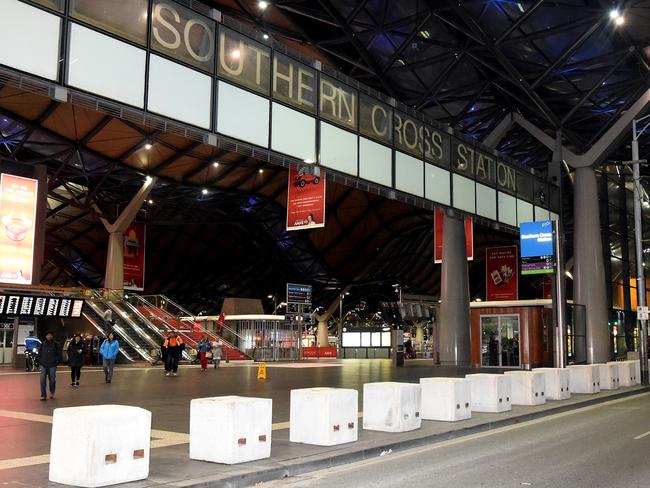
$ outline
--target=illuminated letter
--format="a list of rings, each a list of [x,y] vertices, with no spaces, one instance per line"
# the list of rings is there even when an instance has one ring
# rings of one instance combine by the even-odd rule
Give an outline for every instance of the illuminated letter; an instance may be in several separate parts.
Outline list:
[[[387,135],[388,127],[387,118],[388,120],[388,115],[386,111],[382,106],[378,105],[374,105],[372,109],[371,116],[372,127],[375,134],[379,137],[384,137]],[[377,127],[376,120],[376,111],[381,111],[384,121],[383,126],[383,130],[381,130]]]
[[[261,77],[261,64],[262,56],[269,57],[269,54],[262,50],[252,45],[247,45],[247,47],[256,53],[256,79],[255,83],[259,86],[263,85],[262,84]]]
[[[336,116],[336,108],[335,101],[337,92],[335,86],[326,80],[321,79],[320,88],[320,108],[321,112],[326,112],[333,116]],[[329,102],[331,109],[329,113],[324,108],[325,102]],[[328,95],[326,92],[326,88],[331,91]]]
[[[315,106],[313,102],[304,98],[303,97],[303,90],[313,92],[313,88],[309,85],[303,82],[303,76],[313,78],[314,76],[312,73],[299,67],[298,70],[298,95],[297,95],[299,103],[311,107]]]
[[[162,3],[157,3],[154,9],[154,24],[159,23],[168,29],[173,34],[175,41],[171,43],[164,41],[160,35],[157,24],[153,26],[153,32],[154,36],[159,43],[166,48],[172,50],[176,49],[180,46],[181,38],[180,34],[175,27],[164,19],[161,14],[163,9],[169,11],[172,15],[176,23],[180,23],[180,17],[177,11],[169,5]]]
[[[273,59],[273,89],[272,87],[274,93],[278,92],[277,86],[278,82],[278,79],[286,81],[288,83],[288,87],[287,94],[288,98],[293,98],[293,65],[288,62],[289,74],[287,75],[279,72],[277,68],[278,66],[278,61],[277,57]]]
[[[184,40],[188,53],[196,60],[200,62],[204,62],[208,61],[211,57],[213,53],[213,49],[214,41],[212,34],[209,28],[204,22],[199,19],[191,19],[187,21],[184,31]],[[202,27],[207,34],[208,38],[209,51],[205,56],[201,56],[195,52],[190,42],[190,32],[193,25],[198,25]]]
[[[230,56],[236,60],[237,66],[235,69],[231,69],[226,60],[225,47],[225,33],[221,32],[220,36],[219,51],[219,58],[221,67],[230,75],[234,77],[237,77],[241,75],[243,71],[243,60],[244,52],[243,54],[244,45],[242,41],[238,41],[238,47],[231,52],[233,52],[238,50],[240,54],[236,57],[234,56]]]

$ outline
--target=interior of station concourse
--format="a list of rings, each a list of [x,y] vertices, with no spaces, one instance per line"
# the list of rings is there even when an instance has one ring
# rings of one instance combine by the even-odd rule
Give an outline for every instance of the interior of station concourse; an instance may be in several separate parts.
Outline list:
[[[22,408],[21,393],[2,399],[3,381],[15,393],[21,380],[38,395],[36,376],[47,335],[59,344],[59,397],[70,407],[128,399],[128,392],[95,391],[83,401],[73,400],[67,387],[67,367],[78,363],[84,371],[81,382],[112,382],[106,364],[109,333],[118,341],[116,375],[161,373],[135,399],[149,406],[164,398],[163,377],[179,374],[198,386],[200,369],[218,367],[237,372],[202,392],[272,397],[280,409],[273,422],[287,421],[291,377],[300,385],[363,388],[360,378],[376,381],[417,381],[420,373],[435,376],[505,372],[640,360],[639,380],[648,385],[648,247],[650,228],[648,153],[650,149],[650,31],[648,2],[449,1],[163,0],[0,0],[0,433],[4,413]],[[153,422],[165,442],[185,430]],[[53,415],[49,403],[33,415]],[[282,370],[287,376],[260,386]],[[5,459],[0,446],[0,481]],[[190,401],[190,387],[178,395]],[[78,335],[80,358],[73,358]]]

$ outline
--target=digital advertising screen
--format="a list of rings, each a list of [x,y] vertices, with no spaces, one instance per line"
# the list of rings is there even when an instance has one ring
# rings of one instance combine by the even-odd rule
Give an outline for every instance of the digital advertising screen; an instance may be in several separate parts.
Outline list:
[[[520,226],[520,238],[521,272],[522,275],[546,274],[554,274],[556,269],[556,261],[554,239],[554,226],[552,221],[542,221],[523,223]]]
[[[84,300],[74,300],[72,308],[72,311],[70,315],[73,318],[79,318],[82,316],[83,310]]]
[[[12,284],[32,284],[32,275],[35,235],[34,231],[36,215],[38,180],[7,174],[0,174],[0,282]]]

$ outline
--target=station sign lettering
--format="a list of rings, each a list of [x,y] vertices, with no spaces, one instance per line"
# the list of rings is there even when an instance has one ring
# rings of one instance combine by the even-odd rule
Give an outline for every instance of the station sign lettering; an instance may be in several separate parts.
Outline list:
[[[154,0],[152,15],[152,48],[165,54],[209,72],[214,73],[215,22],[203,17],[189,9],[173,3],[158,0]]]
[[[272,89],[273,97],[297,108],[313,113],[316,111],[316,100],[317,78],[316,71],[286,56],[279,54],[274,55],[272,67]]]
[[[265,94],[269,93],[271,61],[271,53],[269,49],[254,41],[234,31],[221,27],[219,35],[219,51],[218,74],[222,77],[251,89]]]
[[[392,133],[391,129],[392,123],[392,107],[377,101],[370,97],[362,94],[360,97],[360,106],[359,129],[362,134],[366,136],[387,144],[392,144]]]
[[[495,156],[477,149],[475,146],[455,139],[453,151],[452,165],[454,170],[492,185],[496,184],[500,188],[515,193],[517,192],[517,173],[515,169],[498,160]]]
[[[350,87],[334,79],[321,75],[319,84],[320,112],[321,117],[353,129],[357,129],[357,92]]]

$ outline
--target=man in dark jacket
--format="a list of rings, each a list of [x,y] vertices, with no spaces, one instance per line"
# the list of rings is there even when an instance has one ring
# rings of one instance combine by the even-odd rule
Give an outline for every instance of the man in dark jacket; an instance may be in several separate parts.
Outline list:
[[[39,352],[40,374],[41,397],[41,401],[45,401],[47,397],[46,381],[49,381],[50,399],[55,399],[56,381],[56,369],[61,360],[61,348],[58,342],[54,341],[54,336],[52,332],[47,332],[44,342],[40,345]]]

